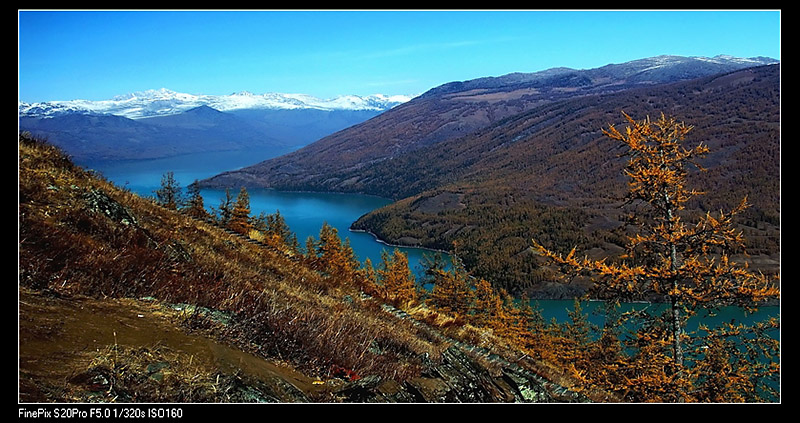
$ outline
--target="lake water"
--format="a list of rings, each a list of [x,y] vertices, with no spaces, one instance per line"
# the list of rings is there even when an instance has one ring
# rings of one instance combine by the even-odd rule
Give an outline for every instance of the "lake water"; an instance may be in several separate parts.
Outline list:
[[[779,317],[780,311],[779,306],[767,306],[759,308],[755,313],[747,313],[744,309],[737,307],[726,307],[716,310],[714,314],[700,312],[687,322],[686,331],[691,332],[697,330],[700,323],[714,328],[724,323],[736,322],[749,325],[766,320],[771,317]],[[574,311],[574,300],[532,300],[531,303],[534,307],[538,307],[546,322],[554,319],[559,322],[569,322],[569,312]],[[583,312],[592,324],[602,327],[605,321],[604,303],[600,301],[583,301],[580,305]],[[634,303],[621,305],[619,311],[641,310],[647,308],[647,312],[652,315],[659,315],[668,309],[666,304],[655,304]],[[774,333],[775,338],[779,338],[779,333]]]
[[[294,192],[284,192],[272,190],[253,189],[249,190],[252,215],[280,212],[302,246],[309,235],[318,238],[321,225],[325,222],[338,229],[341,239],[348,238],[358,258],[362,261],[368,257],[377,267],[384,249],[394,249],[378,241],[371,234],[349,231],[350,224],[367,212],[388,204],[390,200],[378,197],[352,194]],[[155,190],[159,188],[162,175],[170,170],[183,188],[195,181],[212,176],[227,170],[236,169],[283,154],[290,150],[277,150],[255,151],[238,151],[197,154],[164,159],[79,164],[99,171],[108,179],[118,185],[144,196],[153,196]],[[754,317],[735,307],[726,308],[714,317],[703,317],[704,322],[727,322],[733,320],[747,323],[770,316],[778,316],[780,308],[776,307],[763,307]],[[568,321],[568,311],[573,309],[573,300],[533,300],[547,321],[554,319],[561,322]],[[427,250],[415,248],[399,248],[409,256],[409,264],[416,275],[421,277],[423,254],[431,254]],[[202,194],[207,208],[218,206],[224,195],[224,190],[202,190]],[[583,304],[583,309],[593,323],[602,325],[602,315],[595,313],[602,303],[592,301]],[[232,195],[238,194],[238,189],[231,189]]]

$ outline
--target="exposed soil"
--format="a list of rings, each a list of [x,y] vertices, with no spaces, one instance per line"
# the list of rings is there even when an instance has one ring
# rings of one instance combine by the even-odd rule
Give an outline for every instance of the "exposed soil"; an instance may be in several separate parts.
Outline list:
[[[306,376],[283,364],[275,363],[230,347],[200,334],[190,333],[178,326],[182,311],[177,307],[167,307],[154,301],[119,299],[96,299],[85,297],[63,298],[47,292],[35,292],[20,287],[19,296],[19,402],[31,402],[113,400],[96,391],[113,388],[86,382],[98,358],[113,351],[139,351],[140,356],[149,355],[160,358],[147,366],[153,370],[148,376],[152,376],[163,367],[179,367],[172,363],[163,361],[163,357],[190,362],[197,374],[214,375],[255,382],[261,395],[252,400],[288,402],[312,400],[331,388],[324,383]],[[168,351],[170,354],[146,354],[155,351]]]

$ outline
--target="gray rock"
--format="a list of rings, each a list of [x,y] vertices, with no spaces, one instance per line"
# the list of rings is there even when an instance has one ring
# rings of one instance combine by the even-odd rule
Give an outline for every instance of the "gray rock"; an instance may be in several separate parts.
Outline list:
[[[491,364],[500,368],[493,372],[459,347],[454,345],[443,352],[441,359],[437,362],[423,360],[427,367],[421,375],[399,384],[372,375],[348,383],[335,392],[345,402],[371,403],[376,402],[430,403],[465,403],[520,402],[551,403],[560,402],[586,402],[587,398],[556,385],[515,364],[506,362],[496,358]]]

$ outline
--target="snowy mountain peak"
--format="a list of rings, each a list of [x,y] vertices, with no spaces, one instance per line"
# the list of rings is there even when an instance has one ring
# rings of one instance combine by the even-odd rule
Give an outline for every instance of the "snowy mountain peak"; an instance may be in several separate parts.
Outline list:
[[[230,95],[233,96],[237,96],[252,97],[256,96],[255,94],[249,91],[238,91],[240,92],[235,92]]]
[[[152,89],[130,93],[113,97],[111,101],[127,101],[139,99],[140,100],[161,100],[184,99],[195,97],[191,95],[179,93],[165,88],[158,89]]]
[[[138,118],[176,114],[202,106],[206,106],[221,111],[245,109],[306,109],[329,110],[364,110],[383,111],[410,100],[412,97],[400,95],[388,96],[380,94],[367,96],[348,95],[327,99],[322,99],[304,94],[269,93],[259,95],[246,91],[237,92],[227,95],[198,95],[182,93],[163,88],[130,93],[116,96],[109,100],[92,101],[83,100],[54,101],[35,103],[19,102],[19,116],[33,116],[48,117],[67,113],[106,114],[118,115],[134,119]]]

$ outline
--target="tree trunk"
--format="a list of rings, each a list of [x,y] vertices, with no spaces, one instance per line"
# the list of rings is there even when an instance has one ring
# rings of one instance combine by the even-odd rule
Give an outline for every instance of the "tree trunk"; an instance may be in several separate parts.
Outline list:
[[[675,366],[676,378],[680,379],[682,377],[683,357],[683,351],[681,342],[682,332],[681,312],[679,305],[678,282],[677,246],[672,242],[669,243],[670,263],[670,269],[672,273],[672,294],[670,295],[673,344],[673,361]],[[673,209],[670,197],[665,191],[664,196],[666,208],[666,214],[670,234],[674,230],[673,225]],[[680,397],[678,401],[682,402]]]
[[[681,314],[677,299],[672,295],[671,300],[672,326],[674,361],[677,371],[680,372],[683,365],[683,351],[681,343],[682,331]]]

